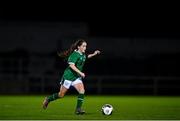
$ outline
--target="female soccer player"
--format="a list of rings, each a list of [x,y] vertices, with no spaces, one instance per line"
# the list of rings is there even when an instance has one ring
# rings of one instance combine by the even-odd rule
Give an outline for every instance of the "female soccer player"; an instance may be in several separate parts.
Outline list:
[[[85,73],[82,72],[83,68],[86,59],[85,50],[86,52],[87,43],[85,40],[81,39],[79,39],[73,44],[72,45],[68,50],[63,52],[59,54],[59,56],[64,58],[68,58],[68,63],[69,65],[65,70],[60,83],[61,84],[60,89],[61,90],[57,93],[55,93],[45,98],[44,102],[43,103],[43,107],[45,110],[50,102],[60,98],[64,97],[64,96],[70,87],[71,86],[72,86],[77,90],[79,94],[77,100],[77,104],[75,112],[77,114],[84,114],[85,112],[85,111],[81,109],[83,103],[85,90],[84,87],[84,85],[82,79],[85,78]],[[91,58],[96,55],[100,54],[100,52],[101,51],[97,50],[92,54],[87,55],[87,58]]]

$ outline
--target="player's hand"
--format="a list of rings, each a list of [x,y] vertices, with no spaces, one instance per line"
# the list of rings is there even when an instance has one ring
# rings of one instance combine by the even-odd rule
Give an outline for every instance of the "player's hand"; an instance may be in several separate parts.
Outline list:
[[[85,74],[82,72],[81,71],[80,76],[83,78],[85,78]]]
[[[95,55],[100,54],[100,51],[98,50],[97,49],[94,53]]]

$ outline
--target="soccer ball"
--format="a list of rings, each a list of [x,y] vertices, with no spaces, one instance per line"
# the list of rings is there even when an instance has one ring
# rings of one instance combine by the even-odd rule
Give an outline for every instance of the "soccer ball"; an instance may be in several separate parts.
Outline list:
[[[113,106],[109,104],[106,104],[102,106],[102,111],[103,115],[111,115],[113,111]]]

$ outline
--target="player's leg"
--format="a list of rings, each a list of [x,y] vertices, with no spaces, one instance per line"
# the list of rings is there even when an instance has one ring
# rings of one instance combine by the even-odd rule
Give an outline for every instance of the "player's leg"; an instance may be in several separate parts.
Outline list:
[[[62,85],[60,88],[60,91],[57,93],[55,93],[51,95],[48,97],[47,98],[49,102],[53,101],[60,98],[64,97],[64,96],[68,89]]]
[[[60,98],[64,97],[64,96],[68,90],[71,85],[72,82],[67,80],[65,80],[62,84],[60,88],[60,91],[57,93],[55,93],[45,98],[45,100],[43,102],[43,107],[45,110],[50,102]]]
[[[77,79],[77,80],[73,82],[73,85],[78,92],[79,94],[77,100],[76,110],[75,113],[78,114],[83,114],[86,112],[81,109],[84,99],[84,95],[85,91],[83,82],[79,79]]]
[[[60,91],[57,93],[55,93],[45,98],[45,100],[43,102],[43,107],[45,110],[50,102],[60,98],[64,97],[64,96],[66,93],[68,89],[66,88],[62,85],[61,84]]]

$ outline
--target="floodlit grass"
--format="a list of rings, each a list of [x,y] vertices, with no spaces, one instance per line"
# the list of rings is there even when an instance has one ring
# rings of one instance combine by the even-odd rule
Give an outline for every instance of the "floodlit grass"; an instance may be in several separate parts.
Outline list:
[[[67,96],[62,99],[57,100],[49,104],[48,108],[45,110],[42,109],[42,103],[45,96],[0,96],[0,119],[37,119],[41,119],[45,120],[48,119],[52,119],[56,120],[57,119],[61,120],[62,119],[66,120],[67,119],[81,120],[88,119],[86,120],[92,119],[92,120],[96,119],[107,120],[121,119],[126,120],[142,120],[140,119],[152,120],[156,119],[161,120],[169,120],[180,119],[180,97],[164,97],[142,96],[87,96],[85,97],[85,101],[83,105],[84,109],[85,109],[86,113],[85,115],[75,115],[74,112],[76,104],[76,96]],[[107,103],[111,104],[114,108],[114,111],[112,115],[108,116],[102,115],[101,111],[101,107]]]

